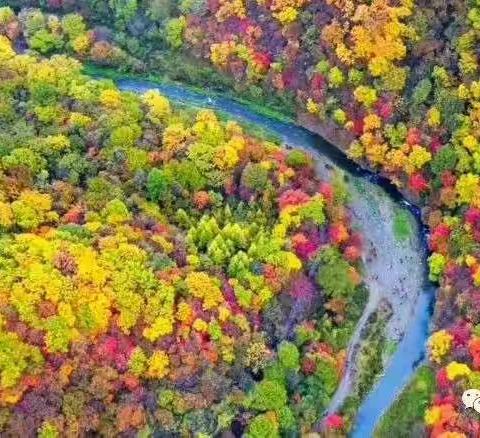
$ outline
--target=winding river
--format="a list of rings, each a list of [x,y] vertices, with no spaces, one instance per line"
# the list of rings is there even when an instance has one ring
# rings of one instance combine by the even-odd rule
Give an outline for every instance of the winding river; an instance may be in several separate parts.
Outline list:
[[[352,339],[347,355],[347,364],[344,377],[331,402],[328,413],[338,410],[353,387],[358,371],[357,362],[362,341],[369,318],[381,306],[389,306],[393,312],[387,324],[386,333],[389,341],[397,346],[393,355],[385,359],[385,371],[361,406],[351,436],[355,438],[371,437],[380,418],[406,384],[419,363],[424,360],[425,344],[429,330],[429,322],[433,307],[434,291],[427,281],[425,231],[420,222],[418,209],[406,202],[392,184],[374,174],[362,169],[344,156],[340,151],[320,137],[292,123],[275,120],[254,112],[241,104],[227,98],[211,96],[190,90],[179,85],[158,84],[142,80],[125,79],[117,82],[121,89],[141,93],[149,89],[156,88],[173,102],[198,107],[215,109],[234,119],[256,125],[278,137],[289,147],[307,150],[314,156],[320,176],[328,177],[336,170],[343,170],[352,197],[351,206],[352,224],[362,232],[365,241],[363,258],[365,282],[369,289],[369,299]],[[393,227],[394,219],[399,214],[406,215],[411,225],[411,234],[402,240],[395,236]]]

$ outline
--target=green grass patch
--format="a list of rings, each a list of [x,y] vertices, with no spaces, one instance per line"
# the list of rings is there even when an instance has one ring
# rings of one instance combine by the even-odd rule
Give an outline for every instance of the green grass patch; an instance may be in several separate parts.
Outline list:
[[[369,329],[369,333],[365,341],[362,345],[358,360],[359,375],[356,384],[356,390],[361,400],[364,400],[375,384],[380,376],[383,372],[383,354],[386,342],[385,330],[386,320],[382,315],[377,315],[377,319]]]
[[[374,434],[374,438],[386,438],[390,437],[401,438],[409,438],[413,436],[412,431],[416,424],[423,425],[424,412],[430,401],[435,389],[435,379],[434,374],[430,368],[426,366],[421,366],[417,371],[411,382],[410,382],[391,407],[382,418]]]
[[[412,226],[411,219],[409,214],[406,210],[402,209],[398,209],[395,214],[393,221],[393,230],[395,237],[398,241],[404,241],[408,239],[412,234]]]
[[[377,311],[374,315],[369,323],[367,334],[363,342],[357,359],[358,373],[353,390],[345,400],[340,410],[345,417],[348,429],[352,427],[354,420],[363,401],[376,383],[383,372],[383,356],[387,342],[385,328],[387,322],[391,315],[387,312]]]
[[[388,359],[390,357],[394,354],[397,348],[398,344],[398,342],[392,340],[388,340],[386,343],[384,353],[384,358]]]

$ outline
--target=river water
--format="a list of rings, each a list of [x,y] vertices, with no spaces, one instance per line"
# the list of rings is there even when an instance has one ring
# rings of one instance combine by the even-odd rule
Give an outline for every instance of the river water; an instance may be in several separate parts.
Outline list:
[[[363,316],[352,339],[352,344],[361,342],[362,329],[369,316],[381,302],[388,301],[393,310],[393,316],[387,328],[387,334],[391,341],[397,342],[396,351],[386,363],[385,371],[360,407],[355,425],[351,434],[353,438],[367,438],[373,436],[375,426],[398,394],[408,382],[416,368],[425,359],[425,343],[429,333],[429,323],[434,303],[434,291],[427,281],[425,228],[421,225],[419,210],[405,201],[395,187],[386,180],[361,168],[345,157],[343,153],[320,137],[292,123],[284,122],[261,115],[241,104],[230,99],[196,92],[176,84],[158,84],[142,80],[125,79],[116,82],[122,90],[142,93],[150,89],[157,89],[174,103],[217,110],[235,120],[247,122],[272,133],[290,147],[307,150],[314,156],[320,176],[329,177],[335,169],[344,170],[351,195],[352,222],[364,235],[365,245],[375,249],[378,256],[373,259],[364,255],[365,272],[363,276],[371,294]],[[343,380],[332,400],[329,412],[337,411],[348,394],[358,371],[355,366],[357,348],[351,347],[348,353],[348,366]],[[393,233],[393,219],[400,209],[408,212],[411,222],[412,234],[408,240],[400,243]]]

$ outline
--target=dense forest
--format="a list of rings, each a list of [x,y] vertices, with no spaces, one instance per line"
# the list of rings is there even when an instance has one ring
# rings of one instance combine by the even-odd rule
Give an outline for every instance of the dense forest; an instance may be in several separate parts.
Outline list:
[[[3,314],[5,333],[13,333],[4,348],[11,351],[10,342],[19,342],[25,350],[24,360],[15,362],[20,369],[3,368],[15,405],[24,378],[34,371],[59,369],[66,356],[54,367],[45,358],[51,342],[65,356],[77,341],[87,346],[90,332],[102,331],[106,344],[119,345],[128,331],[142,339],[140,347],[132,340],[132,348],[144,364],[135,381],[142,389],[152,361],[180,373],[166,346],[158,344],[158,316],[123,310],[112,282],[127,266],[115,267],[115,251],[120,251],[120,242],[137,247],[140,265],[156,278],[154,287],[171,287],[191,307],[205,299],[188,286],[188,271],[208,273],[208,283],[228,282],[237,301],[244,292],[250,297],[239,311],[248,322],[241,333],[256,334],[256,319],[273,301],[282,315],[284,299],[269,282],[252,285],[250,276],[268,278],[265,266],[273,265],[276,280],[294,290],[296,278],[314,283],[308,265],[314,259],[315,271],[333,268],[356,273],[360,238],[350,231],[341,189],[316,181],[307,158],[276,151],[252,139],[233,145],[240,138],[208,112],[189,118],[172,111],[160,96],[147,95],[140,101],[105,84],[80,79],[80,65],[63,57],[41,58],[66,53],[84,62],[138,74],[152,74],[222,91],[281,112],[330,139],[356,161],[387,176],[412,200],[423,207],[423,221],[429,226],[430,278],[439,285],[434,321],[436,328],[428,343],[431,370],[435,373],[435,393],[424,413],[425,433],[434,438],[479,437],[479,417],[463,408],[460,397],[465,388],[480,387],[480,88],[477,47],[480,36],[480,4],[473,0],[233,0],[136,0],[82,1],[63,0],[11,1],[0,11],[1,106],[2,132],[0,147],[3,181],[0,216],[6,239],[16,239],[2,257],[2,289],[7,290]],[[278,362],[256,375],[260,382],[281,382],[274,399],[286,400],[279,407],[255,403],[256,391],[228,406],[232,417],[257,414],[248,427],[263,431],[251,436],[272,436],[296,423],[308,430],[312,422],[306,406],[298,410],[291,404],[293,387],[322,393],[299,394],[303,404],[328,398],[328,378],[301,366],[284,369],[280,346],[303,362],[310,341],[328,345],[329,359],[314,349],[317,359],[335,366],[331,359],[348,341],[347,334],[340,343],[330,338],[333,327],[354,321],[345,312],[357,315],[352,293],[361,279],[357,277],[325,274],[318,278],[349,279],[342,286],[322,284],[321,308],[341,297],[343,315],[329,310],[303,341],[279,334],[258,342],[278,354]],[[81,246],[105,268],[103,285],[110,284],[108,323],[76,321],[81,313],[68,299],[38,290],[38,302],[22,303],[32,256],[70,285],[81,282]],[[266,260],[258,247],[277,241],[258,237],[259,229],[278,237],[279,260]],[[157,233],[171,245],[161,261],[152,260],[151,249]],[[107,427],[127,396],[102,411],[98,427]],[[225,361],[222,328],[218,341],[209,333],[209,348]],[[277,423],[269,413],[289,408],[290,426]],[[21,427],[17,410],[5,409],[6,427]],[[235,225],[248,234],[240,243],[221,230]],[[249,278],[230,270],[231,261],[243,257]],[[172,407],[179,394],[174,389],[166,408],[174,425],[180,421]],[[42,252],[41,241],[21,241],[34,232],[35,238],[47,239],[48,255]],[[29,340],[30,330],[42,334],[42,347]],[[285,377],[286,370],[309,384],[290,386],[292,377]],[[149,407],[138,413],[126,402],[140,425]],[[179,282],[155,273],[175,270]],[[89,374],[96,375],[95,355],[85,353],[91,362]],[[214,159],[216,147],[222,147],[223,164]],[[185,255],[184,265],[176,257],[183,244]],[[38,428],[43,414],[29,416]],[[168,224],[167,231],[154,231],[161,221]],[[136,305],[148,307],[148,296],[143,296]],[[172,324],[172,334],[183,330],[183,324]],[[241,389],[239,379],[223,387]],[[200,239],[201,227],[215,229]],[[328,291],[344,291],[340,296],[329,296]],[[264,287],[270,290],[267,297],[259,298]],[[331,423],[343,427],[340,417]],[[255,202],[270,206],[260,210]],[[45,300],[49,310],[39,310]],[[241,222],[256,226],[250,231]],[[23,335],[12,324],[23,326]],[[62,427],[48,423],[45,428]]]
[[[42,54],[54,39],[55,51],[75,51],[78,42],[89,37],[81,17],[68,15],[61,19],[30,10],[16,16],[9,8],[0,9],[0,103],[0,426],[3,436],[66,436],[176,436],[190,432],[201,438],[232,429],[249,437],[271,437],[312,429],[340,381],[348,342],[365,303],[360,264],[361,236],[350,228],[348,200],[341,174],[329,182],[316,178],[311,157],[300,151],[288,151],[271,142],[251,135],[234,121],[220,119],[213,111],[176,108],[157,91],[147,91],[143,96],[119,91],[111,81],[94,80],[82,74],[79,61],[61,54],[46,58],[30,52],[16,53],[14,47],[26,28],[32,37],[27,42]],[[329,418],[332,430],[343,430],[343,419],[337,415]]]

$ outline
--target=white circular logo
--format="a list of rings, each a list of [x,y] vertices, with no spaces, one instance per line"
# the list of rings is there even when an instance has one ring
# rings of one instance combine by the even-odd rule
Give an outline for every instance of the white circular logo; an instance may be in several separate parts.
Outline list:
[[[467,408],[473,408],[476,412],[480,413],[480,390],[474,389],[469,389],[465,391],[464,392],[462,396],[462,401]]]

